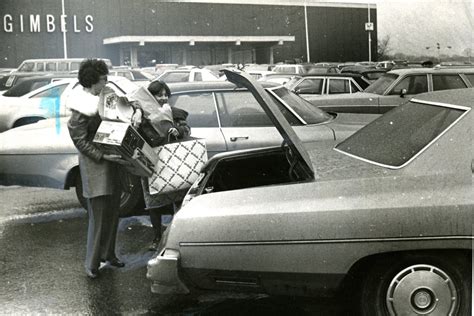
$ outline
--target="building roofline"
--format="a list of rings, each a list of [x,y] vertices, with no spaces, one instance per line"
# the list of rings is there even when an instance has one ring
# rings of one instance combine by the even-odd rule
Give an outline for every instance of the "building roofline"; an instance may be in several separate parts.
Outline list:
[[[183,35],[178,36],[121,36],[105,38],[103,40],[104,45],[110,44],[129,43],[138,43],[143,46],[146,43],[162,43],[179,42],[184,43],[188,42],[191,46],[198,42],[204,43],[215,42],[226,43],[224,42],[232,43],[236,43],[236,45],[240,45],[240,43],[253,42],[253,43],[258,42],[274,42],[281,45],[285,42],[295,42],[295,36],[203,36]]]
[[[304,6],[305,4],[309,7],[332,7],[355,8],[367,8],[367,5],[370,4],[371,9],[375,9],[377,6],[375,2],[367,1],[368,2],[353,3],[330,0],[320,1],[322,0],[206,0],[165,0],[162,2],[179,3],[181,2],[186,3],[228,4],[238,4],[261,5],[271,5],[294,6]]]

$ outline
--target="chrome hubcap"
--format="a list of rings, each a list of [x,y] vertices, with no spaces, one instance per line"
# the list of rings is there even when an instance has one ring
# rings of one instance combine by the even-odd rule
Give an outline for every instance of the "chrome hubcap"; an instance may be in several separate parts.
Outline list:
[[[434,266],[421,264],[410,266],[399,273],[393,278],[387,291],[386,300],[387,307],[391,315],[441,315],[439,316],[453,315],[457,305],[458,296],[452,279],[442,270]]]

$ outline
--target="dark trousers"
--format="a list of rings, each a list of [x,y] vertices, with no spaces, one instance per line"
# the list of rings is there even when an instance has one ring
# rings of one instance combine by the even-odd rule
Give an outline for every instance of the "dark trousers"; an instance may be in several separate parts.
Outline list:
[[[157,242],[161,239],[162,231],[162,218],[161,220],[162,215],[173,215],[174,213],[174,205],[172,204],[154,208],[148,208],[151,223],[153,227],[155,235],[154,237],[154,241]]]
[[[85,265],[86,269],[98,269],[101,260],[105,261],[115,258],[115,245],[118,226],[119,216],[120,196],[116,194],[96,197],[88,199],[88,207],[89,221],[87,241],[87,249]]]

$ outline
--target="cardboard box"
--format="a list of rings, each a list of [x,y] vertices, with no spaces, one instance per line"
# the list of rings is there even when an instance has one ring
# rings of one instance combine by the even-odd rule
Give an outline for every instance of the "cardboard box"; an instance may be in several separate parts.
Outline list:
[[[131,125],[123,122],[107,121],[102,121],[96,133],[93,141],[105,152],[109,154],[117,154],[122,156],[122,158],[131,164],[125,168],[132,174],[140,176],[149,177],[153,174],[155,166],[158,160],[158,157],[151,147]]]

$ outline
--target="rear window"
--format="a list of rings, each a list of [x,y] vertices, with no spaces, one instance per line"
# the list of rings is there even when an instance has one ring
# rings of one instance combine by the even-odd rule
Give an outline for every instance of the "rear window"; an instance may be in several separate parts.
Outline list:
[[[26,81],[19,83],[12,87],[3,94],[3,96],[10,97],[19,97],[24,95],[32,91],[48,84],[49,80],[47,79],[43,79],[45,80],[31,81]]]
[[[421,103],[409,102],[398,107],[379,118],[336,146],[337,150],[370,162],[392,168],[399,168],[410,162],[416,155],[429,146],[431,142],[439,136],[468,110]]]

